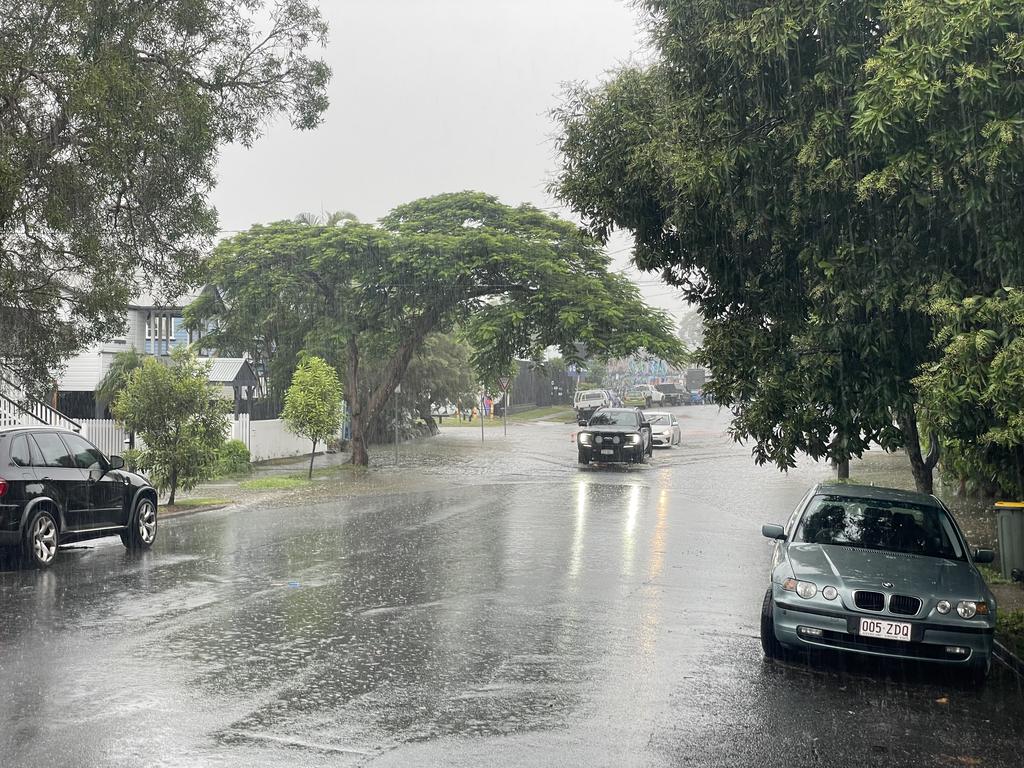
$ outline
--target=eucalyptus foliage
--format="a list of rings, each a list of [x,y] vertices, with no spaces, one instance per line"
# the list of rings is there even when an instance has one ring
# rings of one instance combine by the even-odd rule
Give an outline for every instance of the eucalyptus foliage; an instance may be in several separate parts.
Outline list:
[[[153,288],[174,297],[192,282],[200,258],[216,231],[216,213],[208,203],[219,148],[227,142],[253,143],[271,118],[286,116],[297,129],[314,128],[325,110],[329,67],[305,52],[325,39],[326,26],[312,0],[167,0],[160,2],[97,0],[0,0],[0,361],[24,381],[42,387],[54,366],[86,345],[112,336],[124,325],[123,313],[131,297]]]

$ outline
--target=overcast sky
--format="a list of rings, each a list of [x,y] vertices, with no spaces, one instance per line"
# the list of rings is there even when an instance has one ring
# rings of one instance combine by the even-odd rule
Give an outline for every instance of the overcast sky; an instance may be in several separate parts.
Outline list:
[[[437,193],[474,189],[496,195],[508,204],[527,202],[550,209],[558,204],[544,190],[557,165],[550,110],[558,104],[563,82],[595,82],[622,63],[643,59],[643,40],[636,13],[625,0],[319,0],[332,32],[324,55],[334,73],[329,89],[331,106],[320,129],[298,133],[284,123],[274,126],[251,150],[230,146],[222,152],[214,198],[223,230],[232,231],[306,212],[350,210],[366,221],[374,221],[398,204]],[[673,312],[681,307],[673,292],[648,275],[635,275],[648,301]],[[628,240],[616,239],[609,247],[617,269],[628,266]]]

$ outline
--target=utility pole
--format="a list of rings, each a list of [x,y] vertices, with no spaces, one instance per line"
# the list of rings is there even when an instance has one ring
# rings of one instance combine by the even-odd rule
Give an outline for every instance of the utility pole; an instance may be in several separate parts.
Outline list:
[[[395,409],[394,432],[394,439],[395,461],[396,467],[399,462],[399,449],[398,445],[399,439],[399,396],[401,392],[401,384],[399,383],[394,390],[395,396]]]

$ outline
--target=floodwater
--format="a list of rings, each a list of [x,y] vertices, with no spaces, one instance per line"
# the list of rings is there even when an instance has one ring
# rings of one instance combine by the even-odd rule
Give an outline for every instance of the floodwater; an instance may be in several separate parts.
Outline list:
[[[628,469],[577,468],[571,425],[540,423],[487,432],[458,428],[401,450],[398,467],[385,449],[369,474],[339,473],[339,481],[235,508],[165,520],[153,551],[133,557],[114,539],[63,549],[49,572],[0,569],[0,686],[0,755],[4,766],[279,766],[283,765],[506,766],[890,766],[1021,766],[1024,693],[1015,677],[1000,667],[984,690],[974,691],[943,670],[820,659],[782,665],[763,662],[757,634],[771,545],[758,534],[763,522],[783,522],[811,483],[830,477],[829,467],[807,462],[787,474],[752,465],[748,450],[725,437],[726,415],[711,407],[680,408],[684,446],[657,452],[650,465]],[[895,478],[899,459],[871,456],[853,475]]]

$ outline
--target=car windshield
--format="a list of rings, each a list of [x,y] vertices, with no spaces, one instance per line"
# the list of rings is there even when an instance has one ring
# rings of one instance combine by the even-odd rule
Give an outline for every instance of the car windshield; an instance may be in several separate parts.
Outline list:
[[[646,420],[652,425],[671,425],[671,417],[669,414],[659,413],[657,414],[646,414]]]
[[[960,560],[964,558],[964,553],[951,521],[945,511],[939,507],[896,501],[826,495],[814,497],[793,538],[797,542],[854,547]]]
[[[631,426],[635,427],[637,423],[636,413],[632,411],[600,411],[593,416],[589,423],[592,426],[604,426],[608,425],[621,426]]]

